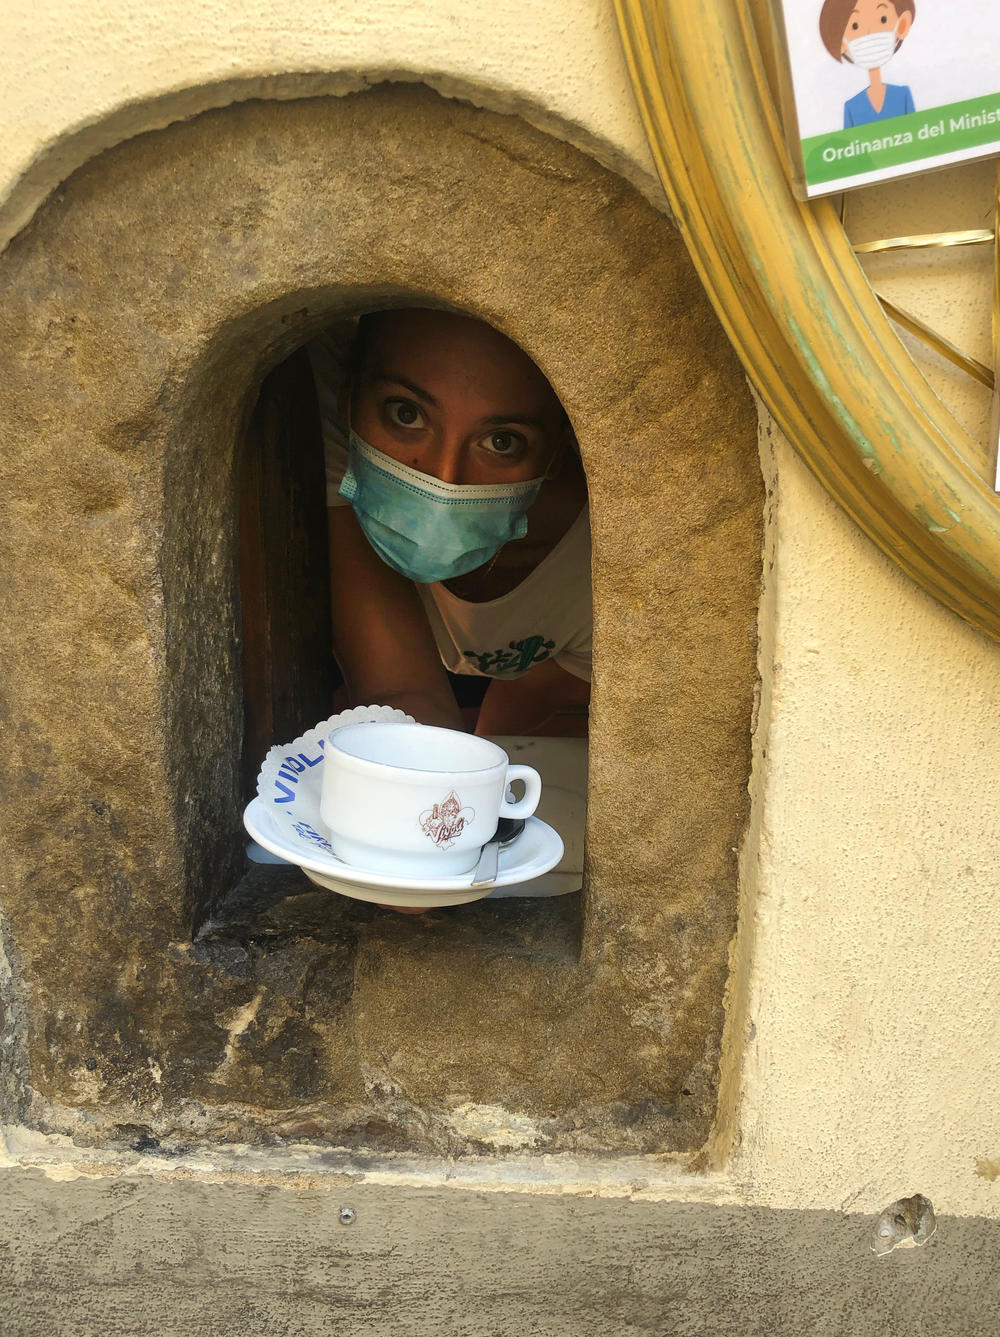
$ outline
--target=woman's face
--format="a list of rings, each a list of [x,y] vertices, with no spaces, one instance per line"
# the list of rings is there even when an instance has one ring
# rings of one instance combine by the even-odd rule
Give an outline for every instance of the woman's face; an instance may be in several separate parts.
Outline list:
[[[352,426],[362,439],[394,459],[451,484],[491,484],[523,481],[544,476],[569,433],[560,403],[540,371],[518,347],[494,329],[472,318],[445,312],[415,309],[383,313],[373,319],[351,406]]]
[[[912,16],[908,11],[900,16],[892,0],[858,0],[846,23],[843,39],[843,53],[847,53],[847,43],[855,39],[882,32],[895,30],[898,39],[902,40],[910,29]]]

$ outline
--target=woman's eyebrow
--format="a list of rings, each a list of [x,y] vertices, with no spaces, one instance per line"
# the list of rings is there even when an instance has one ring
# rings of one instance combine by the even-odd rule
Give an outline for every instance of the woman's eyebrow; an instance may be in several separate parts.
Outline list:
[[[540,431],[546,431],[546,424],[538,417],[522,413],[516,412],[511,414],[491,416],[480,420],[482,426],[518,425],[534,428]]]
[[[373,370],[372,379],[381,382],[401,386],[432,407],[439,408],[439,402],[430,392],[404,377],[392,372],[379,370]]]

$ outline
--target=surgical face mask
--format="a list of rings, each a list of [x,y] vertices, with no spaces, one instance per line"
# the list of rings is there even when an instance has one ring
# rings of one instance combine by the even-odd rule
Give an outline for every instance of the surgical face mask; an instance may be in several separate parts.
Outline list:
[[[417,583],[432,583],[460,576],[486,563],[508,541],[525,536],[527,529],[526,511],[537,495],[543,479],[496,485],[458,485],[444,482],[411,468],[376,450],[351,430],[348,467],[338,493],[349,502],[368,540],[388,566]]]
[[[891,32],[879,32],[857,38],[846,43],[848,58],[860,68],[871,70],[883,66],[895,52],[898,40],[895,27]]]

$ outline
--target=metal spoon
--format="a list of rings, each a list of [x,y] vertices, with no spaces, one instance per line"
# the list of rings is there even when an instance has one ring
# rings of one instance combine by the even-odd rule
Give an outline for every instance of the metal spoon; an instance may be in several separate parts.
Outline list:
[[[492,838],[483,846],[480,858],[475,869],[471,888],[476,889],[491,886],[495,883],[498,872],[498,861],[499,851],[513,842],[524,831],[525,819],[499,818],[497,829]]]

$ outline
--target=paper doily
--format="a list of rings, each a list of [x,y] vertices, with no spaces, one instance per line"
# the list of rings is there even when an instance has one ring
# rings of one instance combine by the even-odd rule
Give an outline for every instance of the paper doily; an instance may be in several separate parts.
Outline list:
[[[351,707],[315,725],[291,743],[270,747],[258,774],[257,795],[266,807],[273,821],[294,846],[306,852],[318,850],[335,859],[330,843],[326,838],[319,808],[321,785],[317,783],[322,772],[315,769],[323,764],[327,739],[332,732],[344,726],[369,722],[414,722],[413,717],[397,708],[381,705]]]

